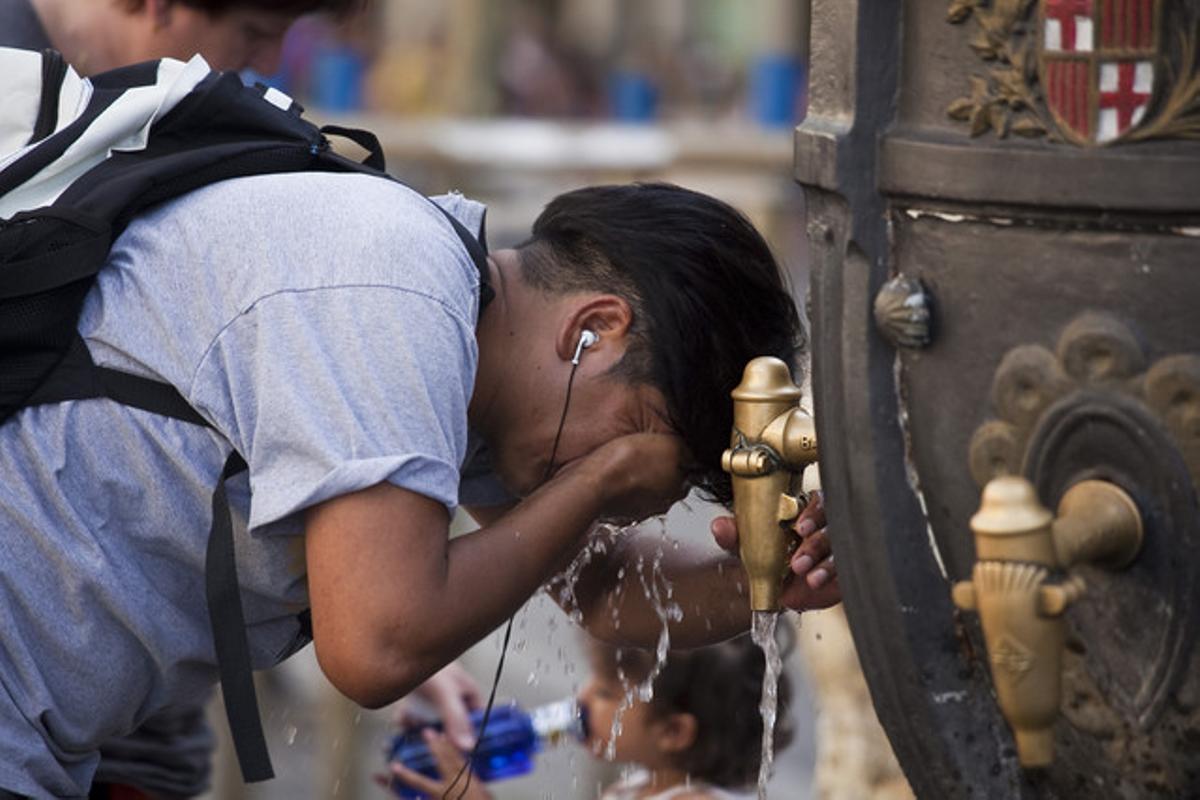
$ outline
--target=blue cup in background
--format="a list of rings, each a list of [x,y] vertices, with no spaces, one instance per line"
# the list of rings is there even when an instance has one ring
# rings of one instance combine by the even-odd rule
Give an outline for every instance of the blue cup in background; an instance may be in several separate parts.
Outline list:
[[[749,95],[751,116],[759,125],[770,128],[790,127],[798,122],[803,104],[805,70],[802,62],[795,55],[779,53],[760,56],[752,66]]]
[[[619,71],[612,74],[609,83],[609,95],[611,114],[614,119],[624,122],[639,123],[652,122],[657,117],[658,111],[659,94],[657,86],[648,75],[635,72]]]
[[[310,91],[313,104],[323,109],[335,112],[348,112],[361,109],[363,104],[363,89],[366,67],[364,56],[344,45],[318,48],[312,60]]]

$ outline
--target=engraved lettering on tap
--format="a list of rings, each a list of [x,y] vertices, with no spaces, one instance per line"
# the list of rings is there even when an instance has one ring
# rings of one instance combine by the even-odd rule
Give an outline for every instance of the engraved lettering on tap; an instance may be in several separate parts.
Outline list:
[[[992,666],[1009,674],[1014,684],[1018,683],[1028,674],[1032,671],[1036,661],[1033,651],[1011,635],[1004,634],[1000,638],[991,656]]]

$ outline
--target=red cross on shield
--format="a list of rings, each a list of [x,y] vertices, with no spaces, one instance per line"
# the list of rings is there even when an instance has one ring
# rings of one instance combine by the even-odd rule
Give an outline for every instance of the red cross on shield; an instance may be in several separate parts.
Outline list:
[[[1154,90],[1158,49],[1161,43],[1161,0],[1040,0],[1038,19],[1039,49],[1039,78],[1046,103],[1063,137],[1080,144],[1097,144],[1117,139],[1141,121]]]

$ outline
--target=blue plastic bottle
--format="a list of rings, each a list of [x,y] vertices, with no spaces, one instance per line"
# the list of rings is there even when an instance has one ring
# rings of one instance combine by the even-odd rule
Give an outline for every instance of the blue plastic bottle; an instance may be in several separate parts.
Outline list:
[[[547,745],[556,744],[568,738],[582,740],[585,735],[584,714],[573,698],[534,708],[531,712],[525,712],[515,705],[493,706],[485,733],[480,737],[471,762],[476,779],[489,782],[525,774],[533,770],[534,754]],[[433,779],[440,779],[435,761],[422,736],[420,728],[395,735],[390,748],[389,760],[402,763],[408,768]],[[401,786],[397,782],[393,789],[400,798],[421,798],[427,796],[416,790]],[[471,714],[477,737],[483,714],[482,710]],[[441,731],[441,724],[431,726]]]

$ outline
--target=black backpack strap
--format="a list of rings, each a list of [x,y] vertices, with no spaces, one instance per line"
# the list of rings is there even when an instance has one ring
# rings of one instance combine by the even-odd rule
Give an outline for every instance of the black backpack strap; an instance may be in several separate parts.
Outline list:
[[[434,203],[450,222],[479,272],[480,286],[479,312],[481,315],[484,309],[494,296],[494,289],[490,286],[486,247],[482,241],[469,232],[463,224],[451,214],[440,206]]]
[[[26,145],[37,143],[55,131],[58,121],[62,82],[67,72],[67,64],[62,55],[54,49],[44,49],[42,53],[42,81],[38,112],[32,134]]]
[[[325,125],[319,129],[321,134],[329,136],[340,136],[354,142],[368,151],[368,156],[362,161],[363,165],[383,173],[385,169],[385,159],[382,147],[377,136],[368,130],[332,125]]]
[[[296,618],[300,628],[300,636],[310,642],[313,640],[313,632],[311,608],[306,608],[297,614]]]
[[[197,412],[173,386],[129,373],[96,365],[82,338],[76,334],[61,362],[28,400],[26,406],[103,397],[143,410],[209,428],[209,423]]]
[[[212,499],[212,524],[206,554],[206,592],[220,681],[228,722],[243,778],[247,783],[266,780],[275,777],[261,723],[254,683],[235,559],[232,519],[225,484],[229,477],[247,468],[243,459],[234,451],[227,460]]]

